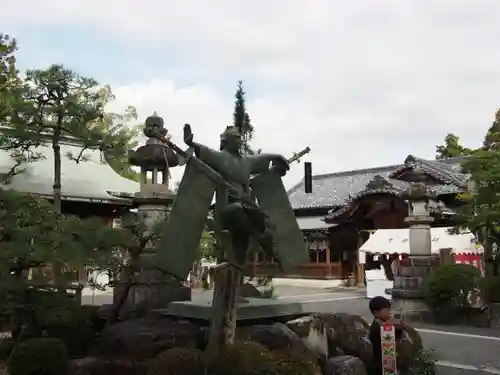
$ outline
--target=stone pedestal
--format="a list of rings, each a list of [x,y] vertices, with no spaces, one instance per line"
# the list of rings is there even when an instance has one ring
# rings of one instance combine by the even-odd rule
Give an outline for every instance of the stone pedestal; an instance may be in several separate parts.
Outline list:
[[[149,310],[168,307],[172,301],[189,301],[191,298],[191,289],[183,285],[182,281],[176,279],[159,271],[156,266],[155,261],[155,253],[153,247],[147,247],[141,255],[140,259],[142,270],[140,274],[136,277],[136,283],[129,292],[123,310],[127,310],[139,308]],[[170,192],[163,190],[164,186],[158,185],[159,189],[153,189],[151,184],[146,192],[137,193],[134,201],[138,206],[138,213],[140,218],[149,230],[160,220],[165,220],[175,196]],[[117,304],[123,294],[125,287],[123,284],[114,289],[114,303]]]
[[[286,321],[311,314],[303,308],[302,303],[284,301],[275,299],[253,298],[248,298],[243,302],[238,302],[237,306],[236,319],[238,323],[258,322],[263,320]],[[157,313],[167,316],[172,316],[204,322],[208,325],[212,317],[213,312],[211,300],[200,301],[176,302],[172,302],[169,309],[163,310],[158,310]]]
[[[394,286],[391,292],[393,304],[393,308],[400,311],[406,316],[413,318],[420,318],[429,310],[424,300],[423,282],[433,269],[439,265],[439,257],[432,255],[411,255],[408,259],[400,263],[399,275],[394,278]]]

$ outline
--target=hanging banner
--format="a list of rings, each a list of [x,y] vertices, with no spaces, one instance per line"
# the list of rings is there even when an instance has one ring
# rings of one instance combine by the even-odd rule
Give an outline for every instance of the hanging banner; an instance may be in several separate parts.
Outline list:
[[[383,375],[397,375],[396,356],[396,340],[395,329],[394,325],[390,324],[382,324],[381,327],[381,337],[382,359],[382,365]]]

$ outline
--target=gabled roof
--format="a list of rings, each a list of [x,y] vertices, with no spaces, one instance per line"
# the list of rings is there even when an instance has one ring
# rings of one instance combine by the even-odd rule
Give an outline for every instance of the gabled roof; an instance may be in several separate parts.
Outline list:
[[[76,141],[66,140],[61,142],[62,170],[62,199],[67,200],[106,203],[129,204],[129,198],[139,191],[139,184],[134,181],[121,177],[106,163],[99,150],[95,149],[85,150],[83,154],[86,160],[76,163],[65,156],[70,153],[76,156],[80,153],[81,149]],[[13,176],[10,183],[1,186],[2,188],[15,190],[50,197],[52,193],[54,160],[52,147],[39,147],[35,150],[43,155],[44,159],[21,166],[22,172]],[[0,150],[0,174],[6,174],[14,164],[9,152]]]
[[[381,167],[347,171],[313,176],[312,183],[312,193],[308,194],[304,193],[304,179],[288,191],[289,200],[293,209],[318,208],[331,208],[343,206],[348,203],[359,194],[363,192],[369,183],[377,176],[383,177],[387,181],[396,188],[403,189],[408,187],[408,183],[390,178],[395,172],[405,166],[405,164],[400,165],[392,165]],[[468,177],[460,172],[460,163],[464,160],[464,156],[445,160],[433,161],[418,159],[420,161],[425,161],[429,171],[432,166],[443,174],[447,171],[446,175],[450,182],[449,184],[437,185],[435,187],[439,194],[451,194],[459,191],[459,186],[462,186],[462,180],[458,181],[452,180],[451,175],[458,174],[465,178]]]
[[[406,159],[403,165],[397,168],[388,177],[395,180],[405,172],[412,169],[419,168],[426,174],[434,178],[441,183],[454,185],[458,187],[460,186],[467,187],[468,176],[460,172],[460,163],[448,164],[442,161],[432,160],[427,160],[415,157],[413,155],[409,155]],[[464,160],[463,156],[460,160]]]

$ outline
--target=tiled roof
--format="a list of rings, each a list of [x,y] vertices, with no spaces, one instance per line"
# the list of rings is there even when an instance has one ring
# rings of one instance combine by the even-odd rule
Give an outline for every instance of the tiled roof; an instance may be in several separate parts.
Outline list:
[[[421,159],[411,155],[406,158],[405,163],[394,171],[389,177],[393,178],[397,177],[400,173],[412,168],[420,167],[423,172],[446,184],[451,184],[451,185],[467,187],[467,175],[460,173],[459,168],[460,164],[447,164],[442,161]]]
[[[408,183],[398,180],[388,178],[393,172],[401,169],[405,164],[394,165],[326,174],[313,176],[312,187],[312,193],[308,194],[304,193],[304,179],[288,191],[289,199],[293,209],[308,208],[330,208],[342,206],[346,204],[353,198],[364,190],[367,184],[377,176],[383,177],[389,182],[397,188],[404,189],[408,187]],[[459,173],[459,168],[462,161],[463,157],[451,158],[446,160],[432,161],[424,160],[429,165],[431,165],[442,173],[447,172],[447,176],[455,174],[465,178],[464,174]],[[458,191],[457,186],[450,184],[448,185],[439,185],[435,186],[439,194],[450,194]],[[424,159],[418,159],[420,162]]]

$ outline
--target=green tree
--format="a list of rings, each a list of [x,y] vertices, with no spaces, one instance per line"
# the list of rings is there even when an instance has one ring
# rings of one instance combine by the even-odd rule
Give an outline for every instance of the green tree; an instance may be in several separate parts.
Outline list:
[[[75,271],[98,254],[107,253],[117,244],[116,237],[117,233],[106,227],[98,220],[82,220],[74,216],[67,216],[56,211],[48,200],[10,190],[0,190],[0,197],[0,266],[0,313],[5,320],[10,320],[14,336],[40,335],[42,326],[58,315],[55,309],[68,307],[69,301],[67,290],[74,278]],[[58,272],[52,272],[53,264],[59,264]]]
[[[205,228],[201,235],[200,244],[200,250],[201,258],[210,259],[217,259],[217,253],[214,234],[212,231],[207,228]]]
[[[98,148],[106,154],[110,160],[117,156],[126,154],[127,141],[130,140],[128,127],[113,122],[114,117],[110,115],[106,116],[103,108],[109,101],[108,89],[100,89],[96,81],[90,78],[83,77],[74,72],[59,65],[52,65],[46,70],[31,70],[26,73],[25,88],[22,97],[22,105],[16,110],[9,125],[10,136],[7,141],[2,142],[2,148],[9,150],[32,150],[50,144],[54,154],[53,197],[53,203],[56,211],[61,211],[61,169],[62,165],[61,142],[64,138],[72,138],[81,143],[81,149],[77,156],[68,153],[67,157],[77,163],[85,161],[85,150],[91,148]]]
[[[451,133],[446,135],[444,141],[444,145],[436,146],[436,159],[447,159],[453,157],[461,156],[466,155],[470,155],[472,152],[472,150],[464,147],[461,145],[459,137]]]
[[[15,39],[13,39],[8,35],[0,33],[0,125],[10,118],[12,109],[16,104],[17,94],[16,90],[20,87],[20,82],[16,65],[15,53],[17,49],[17,44]]]
[[[108,147],[105,146],[103,150],[105,158],[107,162],[115,172],[126,178],[137,181],[140,181],[140,174],[133,169],[128,160],[128,150],[134,149],[138,144],[138,139],[141,129],[140,125],[132,125],[130,124],[137,121],[137,113],[136,108],[132,106],[128,106],[122,113],[110,112],[104,112],[101,119],[93,125],[103,134],[112,136],[112,143]],[[115,100],[115,96],[109,86],[104,86],[100,91],[101,108],[104,108],[113,101]]]
[[[233,116],[233,125],[237,128],[241,135],[242,139],[242,150],[241,150],[243,154],[253,154],[256,152],[251,149],[250,145],[253,135],[254,128],[251,122],[250,117],[246,109],[246,93],[243,87],[243,81],[239,80],[237,84],[237,88],[235,96],[235,104]]]
[[[495,114],[495,118],[491,126],[488,130],[483,142],[483,148],[485,149],[496,150],[500,149],[500,109]]]
[[[484,138],[483,147],[477,149],[472,152],[470,157],[462,163],[463,171],[469,174],[472,182],[472,189],[458,197],[464,202],[461,212],[463,220],[463,225],[474,233],[482,245],[484,249],[486,259],[492,259],[492,254],[494,245],[500,246],[500,149],[497,145],[496,139],[500,139],[498,129],[499,112],[496,112],[495,121],[488,131]],[[487,274],[492,272],[491,265],[486,268]]]

